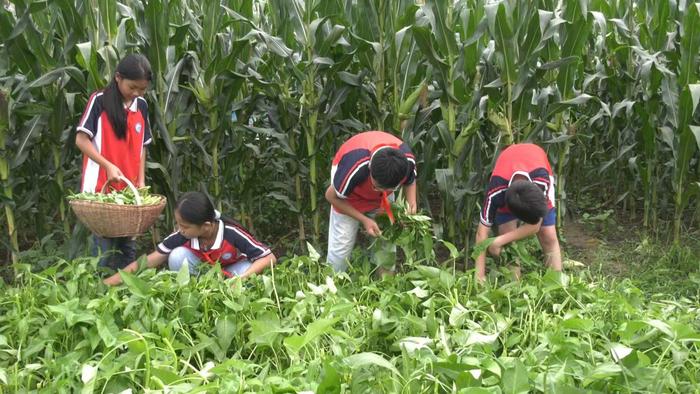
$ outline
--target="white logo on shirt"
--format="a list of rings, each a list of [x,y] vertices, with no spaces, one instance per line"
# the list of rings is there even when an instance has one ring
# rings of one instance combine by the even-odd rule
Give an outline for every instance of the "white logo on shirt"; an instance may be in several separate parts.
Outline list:
[[[232,258],[232,253],[226,253],[222,255],[222,260],[228,260]]]
[[[136,132],[139,133],[141,132],[142,128],[142,124],[140,123],[136,123],[135,128]]]

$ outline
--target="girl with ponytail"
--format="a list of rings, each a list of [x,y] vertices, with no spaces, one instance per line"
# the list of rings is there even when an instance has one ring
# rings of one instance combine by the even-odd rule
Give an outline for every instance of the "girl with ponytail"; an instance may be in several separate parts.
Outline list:
[[[114,189],[121,190],[127,185],[119,179],[126,178],[138,187],[145,187],[146,147],[152,140],[148,117],[148,106],[143,96],[151,81],[152,75],[150,64],[143,55],[130,54],[119,62],[112,80],[104,90],[95,92],[91,95],[77,128],[75,143],[83,154],[81,192],[101,192],[105,183],[109,182]],[[130,238],[102,238],[94,235],[93,255],[102,254],[100,265],[116,269],[122,268],[135,258],[135,240]]]
[[[187,192],[178,199],[174,215],[179,229],[167,237],[158,245],[156,250],[147,256],[147,267],[154,268],[162,265],[167,262],[169,270],[178,271],[186,264],[191,274],[196,274],[200,266],[220,264],[224,277],[246,278],[251,275],[260,273],[274,264],[276,258],[267,246],[256,239],[235,221],[221,215],[215,208],[206,194],[199,192]],[[122,282],[120,272],[104,280],[106,285],[116,285]],[[134,261],[123,269],[127,272],[135,272],[138,268],[138,263]]]

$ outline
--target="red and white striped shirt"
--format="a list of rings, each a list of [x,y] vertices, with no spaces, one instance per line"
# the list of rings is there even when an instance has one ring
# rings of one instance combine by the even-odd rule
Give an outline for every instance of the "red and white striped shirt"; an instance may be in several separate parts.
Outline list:
[[[148,106],[145,100],[140,97],[134,100],[129,108],[125,108],[127,116],[127,122],[126,139],[117,138],[103,104],[103,91],[95,92],[90,98],[85,111],[77,127],[77,131],[87,134],[98,152],[110,162],[117,166],[132,183],[137,183],[141,165],[141,160],[144,147],[152,142],[151,132],[148,120]],[[87,155],[83,155],[81,191],[100,192],[107,179],[105,170],[97,163],[90,159]],[[126,186],[123,182],[113,183],[115,189],[120,190]]]
[[[400,139],[388,133],[380,131],[367,131],[353,136],[341,145],[332,162],[331,181],[336,193],[339,198],[346,199],[349,204],[362,213],[369,212],[380,208],[383,194],[374,189],[370,177],[369,163],[372,155],[384,148],[393,148],[401,150],[406,156],[412,167],[406,177],[400,184],[404,185],[411,184],[415,181],[416,173],[415,157],[407,144]]]
[[[503,150],[497,159],[491,176],[480,216],[481,224],[491,227],[497,213],[511,213],[506,204],[505,195],[508,188],[516,175],[521,175],[526,177],[532,182],[541,187],[547,199],[549,209],[554,208],[554,200],[553,173],[545,151],[535,144],[525,143],[512,145]]]

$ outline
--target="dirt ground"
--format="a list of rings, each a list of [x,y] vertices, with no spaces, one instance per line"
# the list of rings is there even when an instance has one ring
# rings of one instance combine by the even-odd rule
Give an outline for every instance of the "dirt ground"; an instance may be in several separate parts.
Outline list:
[[[616,254],[615,251],[620,249],[625,242],[634,242],[637,236],[631,227],[624,236],[611,236],[610,232],[605,233],[594,226],[585,224],[574,218],[569,218],[561,229],[563,257],[580,262],[593,269],[598,268],[603,269],[612,276],[628,276],[630,268],[628,264],[621,255]]]

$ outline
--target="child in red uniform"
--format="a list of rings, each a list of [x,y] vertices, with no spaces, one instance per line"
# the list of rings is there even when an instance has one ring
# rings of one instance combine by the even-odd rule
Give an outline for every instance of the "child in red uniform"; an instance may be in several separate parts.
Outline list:
[[[145,56],[132,54],[126,56],[117,66],[114,77],[104,90],[93,93],[77,128],[76,145],[83,153],[81,192],[101,192],[105,182],[112,181],[112,186],[119,191],[127,186],[118,179],[123,176],[139,187],[144,187],[145,180],[146,145],[150,144],[152,139],[148,119],[148,106],[143,96],[152,78],[151,66]],[[122,268],[135,258],[135,240],[127,237],[117,238],[102,238],[95,235],[93,252],[96,256],[100,251],[104,254],[100,261],[100,266],[108,266],[115,269]]]
[[[196,267],[202,263],[213,265],[217,262],[221,264],[223,274],[228,277],[245,278],[253,274],[258,274],[275,262],[275,256],[268,247],[258,241],[235,222],[221,217],[205,194],[198,192],[187,192],[176,203],[175,218],[179,229],[167,237],[157,246],[157,250],[147,255],[147,266],[151,268],[158,267],[167,261],[170,270],[178,272],[183,265],[187,263],[191,274],[196,274]],[[104,280],[104,284],[115,285],[121,283],[121,275],[117,273]],[[124,271],[133,272],[137,270],[139,263],[133,262],[124,268]]]
[[[336,272],[346,271],[347,263],[355,243],[357,231],[360,223],[371,237],[376,237],[382,234],[373,217],[382,208],[386,210],[395,190],[403,185],[410,215],[416,212],[416,168],[414,156],[407,144],[391,134],[379,131],[368,131],[353,136],[340,147],[332,162],[331,183],[324,195],[331,205],[327,260]],[[382,274],[394,269],[390,267],[379,267],[378,272]]]
[[[495,164],[486,194],[476,235],[476,242],[478,243],[488,238],[490,228],[495,223],[499,234],[488,248],[488,253],[494,256],[499,256],[503,246],[515,241],[537,234],[541,246],[545,255],[545,264],[555,271],[561,271],[561,254],[556,229],[556,216],[553,179],[551,167],[544,150],[537,145],[524,143],[511,145],[500,154]],[[476,277],[482,283],[485,279],[485,271],[486,253],[476,258]],[[515,277],[520,277],[519,267],[514,268]],[[522,225],[518,227],[518,220],[523,221]]]

